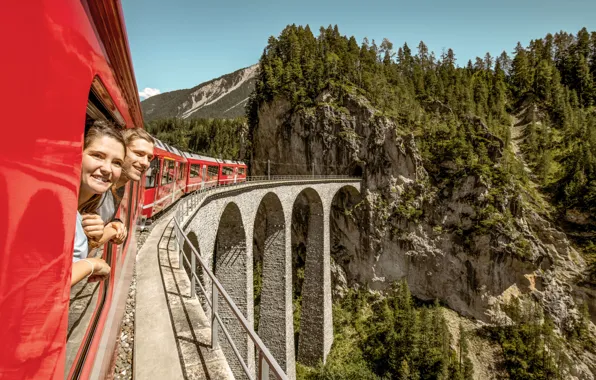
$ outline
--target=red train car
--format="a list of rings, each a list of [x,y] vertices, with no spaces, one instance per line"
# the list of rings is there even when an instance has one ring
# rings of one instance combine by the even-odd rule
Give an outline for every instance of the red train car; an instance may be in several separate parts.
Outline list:
[[[185,152],[184,155],[188,162],[187,175],[186,192],[189,193],[204,188],[216,186],[218,182],[218,177],[220,170],[220,165],[219,160],[207,156],[203,156],[191,153]]]
[[[217,159],[188,152],[181,152],[176,148],[156,139],[156,146],[150,168],[146,173],[143,210],[140,225],[144,226],[147,221],[158,213],[166,209],[182,196],[201,189],[215,186],[232,184],[246,181],[247,166],[244,162]]]
[[[142,213],[143,217],[141,223],[143,224],[145,220],[166,209],[184,194],[186,186],[186,175],[187,161],[182,152],[175,148],[155,138],[156,143],[154,151],[154,157],[145,176],[145,189],[143,199]]]
[[[110,278],[95,287],[85,313],[73,310],[70,284],[75,226],[85,124],[95,119],[109,119],[123,128],[143,125],[138,96],[120,1],[57,0],[43,2],[9,1],[0,13],[0,32],[5,59],[0,63],[0,80],[3,86],[3,121],[6,144],[0,150],[0,338],[0,379],[17,379],[105,378],[112,371],[113,355],[123,314],[136,251],[133,233],[120,247],[105,246],[101,254],[112,267]],[[139,185],[127,185],[119,216],[132,230],[139,212]]]
[[[246,180],[246,165],[242,162],[238,161],[226,160],[219,160],[219,185],[226,185],[234,183],[243,182]]]

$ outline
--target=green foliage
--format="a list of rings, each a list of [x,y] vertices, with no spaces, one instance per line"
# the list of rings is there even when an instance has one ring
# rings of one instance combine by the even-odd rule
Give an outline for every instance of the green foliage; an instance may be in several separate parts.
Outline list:
[[[533,40],[527,48],[517,45],[510,82],[516,101],[524,111],[530,109],[531,122],[525,127],[525,144],[522,149],[539,182],[552,195],[563,213],[568,208],[578,208],[593,214],[596,210],[596,113],[594,107],[596,94],[594,62],[596,62],[596,33],[589,34],[584,27],[576,36],[563,32],[552,35],[548,34],[544,39]]]
[[[504,358],[504,366],[508,372],[510,379],[514,380],[529,379],[563,379],[563,374],[567,364],[562,354],[563,344],[561,340],[554,332],[554,323],[549,318],[545,318],[540,307],[534,303],[523,309],[518,299],[514,300],[505,310],[514,322],[511,326],[487,327],[485,330],[487,337],[497,342],[501,347]]]
[[[466,365],[460,365],[456,354],[450,347],[451,337],[447,328],[446,322],[438,305],[430,306],[416,306],[405,281],[396,285],[383,297],[371,294],[365,290],[356,291],[352,290],[340,301],[334,305],[334,326],[335,332],[334,343],[326,364],[313,368],[298,365],[298,379],[334,379],[472,379],[472,371],[465,351],[463,361]]]
[[[242,155],[243,149],[248,149],[248,144],[246,139],[247,131],[247,126],[245,118],[229,119],[185,119],[170,118],[166,119],[154,120],[148,123],[145,127],[153,136],[184,151],[188,151],[213,157],[227,159],[243,159]]]

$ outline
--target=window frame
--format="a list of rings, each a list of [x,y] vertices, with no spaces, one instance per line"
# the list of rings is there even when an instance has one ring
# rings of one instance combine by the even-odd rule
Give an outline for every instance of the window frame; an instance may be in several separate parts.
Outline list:
[[[152,189],[158,186],[157,184],[157,180],[159,176],[160,166],[160,161],[159,157],[155,156],[150,162],[150,166],[149,167],[151,171],[151,175],[149,176],[145,175],[145,189]],[[148,184],[148,180],[152,179],[150,178],[153,178],[153,183],[152,185]],[[154,167],[153,163],[157,161],[157,165]]]
[[[190,167],[190,178],[195,178],[200,176],[201,169],[201,165],[199,164],[191,164]],[[193,171],[193,170],[197,170],[194,172]],[[193,176],[193,172],[194,174]]]

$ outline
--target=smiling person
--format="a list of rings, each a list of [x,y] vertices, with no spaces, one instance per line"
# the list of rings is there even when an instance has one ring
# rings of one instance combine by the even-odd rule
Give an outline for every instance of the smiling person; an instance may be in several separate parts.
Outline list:
[[[83,225],[86,233],[92,240],[94,246],[100,245],[110,240],[116,244],[121,244],[125,239],[127,235],[127,231],[124,223],[115,217],[125,191],[125,185],[130,181],[139,182],[143,175],[150,166],[150,162],[153,158],[154,144],[154,140],[151,135],[141,128],[132,128],[121,131],[121,133],[126,145],[126,155],[123,166],[122,174],[120,178],[109,191],[103,194],[97,211],[99,215],[90,215]],[[116,230],[116,234],[112,236],[110,229]]]
[[[72,268],[71,286],[88,277],[88,281],[94,281],[106,278],[110,272],[110,266],[101,258],[88,258],[88,240],[84,229],[85,221],[90,217],[90,213],[96,212],[102,197],[120,177],[126,154],[126,145],[120,133],[106,123],[96,122],[86,133],[84,142],[78,204]],[[108,227],[105,231],[101,231],[102,235],[109,232],[113,237],[116,233],[115,229]],[[99,230],[91,234],[97,237]]]

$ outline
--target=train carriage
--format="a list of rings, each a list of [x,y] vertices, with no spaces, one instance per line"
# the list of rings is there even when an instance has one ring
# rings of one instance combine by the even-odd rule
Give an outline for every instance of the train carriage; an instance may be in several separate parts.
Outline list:
[[[27,1],[10,1],[0,14],[0,32],[3,37],[2,48],[7,59],[2,60],[0,74],[4,96],[2,102],[5,110],[3,123],[7,142],[0,150],[0,278],[0,379],[19,379],[104,378],[110,373],[136,252],[133,233],[121,246],[106,245],[98,253],[112,266],[110,277],[93,288],[84,314],[68,308],[76,301],[70,286],[78,192],[81,172],[83,136],[86,123],[99,119],[110,120],[121,128],[142,127],[143,123],[120,1],[57,0],[33,5]],[[126,188],[119,215],[131,231],[139,212],[139,185],[130,183]]]
[[[145,175],[145,189],[143,199],[143,219],[140,224],[143,224],[145,220],[166,209],[184,194],[184,189],[186,186],[186,178],[183,165],[186,165],[186,159],[178,149],[155,139],[156,143],[154,151],[154,157],[150,164],[150,168]]]
[[[206,156],[185,152],[184,155],[187,160],[189,165],[188,167],[187,184],[186,183],[187,193],[216,185],[218,181],[219,163],[217,159]]]
[[[219,181],[218,181],[220,185],[227,185],[235,183],[242,182],[246,180],[246,166],[243,162],[228,160],[219,160]]]

